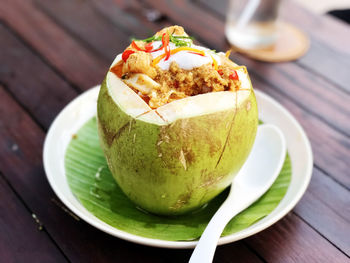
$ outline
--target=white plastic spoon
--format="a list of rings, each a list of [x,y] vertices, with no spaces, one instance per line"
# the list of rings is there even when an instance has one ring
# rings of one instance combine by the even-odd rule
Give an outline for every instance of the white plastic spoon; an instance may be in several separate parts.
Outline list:
[[[286,153],[286,143],[283,135],[279,128],[273,125],[266,124],[259,127],[253,148],[248,158],[238,174],[233,181],[228,197],[212,218],[202,235],[190,259],[189,263],[208,263],[212,261],[218,241],[224,228],[231,219],[249,206],[264,194],[271,186],[277,177],[283,165]]]

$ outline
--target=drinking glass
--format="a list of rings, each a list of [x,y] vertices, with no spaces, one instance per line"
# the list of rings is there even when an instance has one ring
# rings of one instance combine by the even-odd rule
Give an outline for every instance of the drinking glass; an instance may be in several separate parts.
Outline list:
[[[227,16],[225,32],[228,40],[232,45],[242,49],[256,49],[265,48],[271,46],[276,42],[278,35],[278,27],[277,22],[278,12],[281,0],[230,0]]]

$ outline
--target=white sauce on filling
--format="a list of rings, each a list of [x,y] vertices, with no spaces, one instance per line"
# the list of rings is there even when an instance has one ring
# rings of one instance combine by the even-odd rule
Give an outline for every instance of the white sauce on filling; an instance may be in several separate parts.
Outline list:
[[[221,65],[221,60],[219,56],[209,49],[204,47],[191,44],[190,48],[194,48],[205,52],[205,56],[200,55],[191,53],[189,53],[193,51],[184,50],[170,55],[169,59],[165,61],[164,57],[157,65],[163,70],[168,70],[170,66],[171,62],[175,61],[179,66],[181,68],[185,70],[190,70],[201,66],[209,63],[213,63],[212,56],[216,60],[218,65]],[[150,53],[154,59],[160,55],[164,54],[164,49],[154,52]],[[156,49],[161,46],[162,42],[160,41],[156,41],[152,43],[155,50]],[[171,50],[178,48],[175,44],[170,42],[169,45]]]

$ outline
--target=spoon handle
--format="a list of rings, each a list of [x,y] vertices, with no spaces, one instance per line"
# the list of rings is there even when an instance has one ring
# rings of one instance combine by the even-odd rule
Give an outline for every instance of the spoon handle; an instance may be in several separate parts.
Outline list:
[[[226,200],[221,206],[212,218],[201,237],[190,259],[189,263],[208,263],[212,261],[219,238],[226,225],[231,219],[250,205],[265,193],[271,186],[277,177],[283,165],[284,160],[284,156],[286,152],[286,145],[284,137],[281,131],[275,126],[266,124],[260,127],[252,151],[247,160],[232,184],[229,195]],[[266,154],[266,149],[269,149],[269,154]]]
[[[207,263],[212,262],[213,257],[216,249],[217,243],[225,227],[230,220],[242,210],[241,207],[236,207],[226,200],[212,218],[206,228],[201,237],[190,258],[189,263]]]

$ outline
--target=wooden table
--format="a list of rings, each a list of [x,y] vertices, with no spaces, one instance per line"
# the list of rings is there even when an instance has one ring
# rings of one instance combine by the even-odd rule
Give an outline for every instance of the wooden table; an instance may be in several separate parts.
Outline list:
[[[186,262],[192,250],[175,250],[154,248],[133,244],[108,235],[92,227],[67,210],[48,185],[42,165],[42,149],[46,131],[54,118],[65,105],[80,93],[101,82],[113,58],[128,45],[130,37],[144,38],[162,27],[173,24],[182,25],[202,43],[216,50],[225,50],[229,48],[224,36],[224,26],[226,1],[184,0],[58,0],[54,1],[38,0],[2,0],[0,6],[0,262]],[[313,15],[290,1],[285,1],[281,17],[307,32],[311,39],[311,48],[304,57],[295,62],[275,64],[258,62],[236,54],[234,60],[247,66],[255,88],[264,91],[284,105],[300,122],[310,138],[314,155],[314,168],[311,183],[300,203],[283,219],[265,231],[241,241],[218,247],[214,262],[350,262],[350,120],[350,27],[329,17]]]

